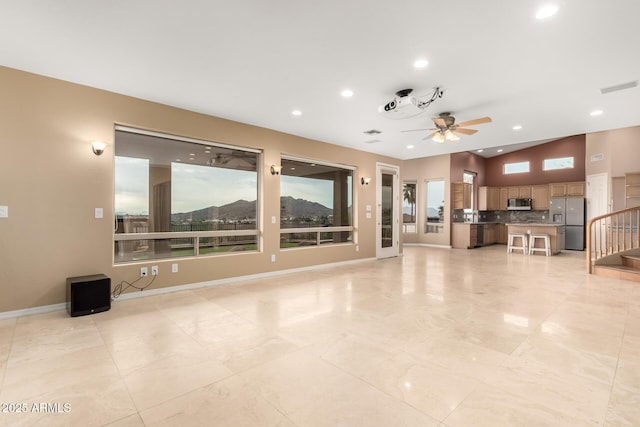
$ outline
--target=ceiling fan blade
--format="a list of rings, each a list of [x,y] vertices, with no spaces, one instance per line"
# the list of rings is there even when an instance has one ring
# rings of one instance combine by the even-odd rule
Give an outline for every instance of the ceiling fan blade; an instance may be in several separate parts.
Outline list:
[[[457,124],[458,127],[464,127],[493,122],[491,121],[493,120],[489,117],[483,117],[485,118],[480,118],[460,123]]]
[[[444,119],[439,117],[437,117],[432,119],[434,122],[436,126],[441,127],[447,127],[446,123]]]
[[[400,131],[402,132],[408,132],[419,131],[423,131],[436,130],[432,128],[430,129],[417,129],[405,130]]]
[[[439,132],[437,131],[435,132],[434,132],[430,134],[422,139],[424,141],[432,139],[435,134]]]
[[[459,128],[455,128],[454,133],[459,133],[467,135],[472,135],[479,131],[472,129]]]

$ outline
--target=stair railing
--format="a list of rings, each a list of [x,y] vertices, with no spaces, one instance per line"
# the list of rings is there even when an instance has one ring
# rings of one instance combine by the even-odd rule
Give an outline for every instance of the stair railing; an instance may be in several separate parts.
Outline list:
[[[593,273],[593,266],[597,260],[607,256],[626,251],[631,249],[640,248],[640,236],[638,230],[640,222],[640,206],[625,209],[592,218],[587,223],[586,235],[587,269],[588,273]]]

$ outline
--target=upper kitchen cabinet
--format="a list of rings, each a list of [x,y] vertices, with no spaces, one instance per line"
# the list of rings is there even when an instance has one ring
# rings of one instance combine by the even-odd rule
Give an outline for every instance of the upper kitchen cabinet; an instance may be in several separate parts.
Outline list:
[[[470,183],[459,182],[455,183],[452,183],[452,196],[453,204],[452,202],[453,209],[472,209],[471,202],[472,186]]]
[[[532,201],[532,210],[549,210],[549,185],[536,185],[531,187]]]
[[[555,183],[549,184],[550,197],[584,197],[585,193],[585,185],[584,181],[580,182]]]
[[[478,210],[485,211],[494,211],[501,210],[501,204],[500,189],[496,187],[483,187],[478,188]]]

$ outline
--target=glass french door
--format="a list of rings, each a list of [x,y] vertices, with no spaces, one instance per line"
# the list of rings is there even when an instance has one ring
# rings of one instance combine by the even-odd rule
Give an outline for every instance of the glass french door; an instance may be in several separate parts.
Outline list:
[[[399,182],[399,168],[395,166],[378,164],[377,169],[377,228],[376,239],[377,249],[376,253],[378,258],[384,258],[398,256],[399,250]]]

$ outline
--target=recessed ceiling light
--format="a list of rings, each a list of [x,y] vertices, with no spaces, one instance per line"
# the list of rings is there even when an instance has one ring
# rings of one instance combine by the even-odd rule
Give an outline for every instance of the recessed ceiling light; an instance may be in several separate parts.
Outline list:
[[[498,149],[497,152],[499,153],[503,152],[503,149]]]
[[[477,152],[480,153],[484,151],[483,149],[478,149]]]
[[[342,91],[341,94],[342,97],[349,98],[353,96],[353,91],[349,89],[346,89]]]
[[[406,149],[407,148],[408,149],[412,149],[416,146],[412,145],[407,145]]]
[[[176,162],[181,162],[181,159],[176,159]]]
[[[539,9],[536,13],[536,19],[537,19],[541,20],[546,19],[556,14],[558,10],[558,6],[554,5],[546,5]]]
[[[190,157],[190,158],[188,159],[192,161],[196,159],[194,157]]]
[[[591,116],[599,116],[603,114],[603,110],[595,110],[590,113]]]
[[[195,156],[197,154],[193,153],[188,154],[191,156]]]
[[[414,68],[419,69],[424,68],[428,66],[428,61],[425,59],[418,59],[413,63]]]
[[[299,110],[293,110],[291,113],[292,115],[297,116],[301,116],[302,114],[303,113]]]
[[[515,131],[521,130],[523,128],[522,125],[515,125],[511,128]]]

